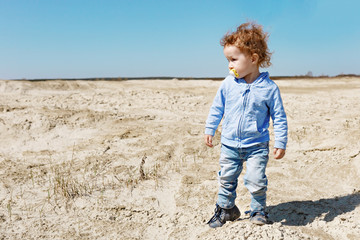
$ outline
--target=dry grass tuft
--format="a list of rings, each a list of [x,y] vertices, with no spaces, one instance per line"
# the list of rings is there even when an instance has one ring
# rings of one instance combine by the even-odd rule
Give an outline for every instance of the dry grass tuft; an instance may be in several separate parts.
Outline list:
[[[80,182],[76,179],[74,178],[68,173],[61,172],[59,169],[55,169],[55,175],[53,181],[53,187],[52,185],[54,195],[60,195],[66,198],[67,199],[73,199],[77,197],[88,195],[92,193],[92,191],[91,187],[87,184]]]
[[[147,157],[148,156],[144,155],[141,161],[139,169],[140,175],[140,180],[142,180],[146,179],[146,176],[144,171],[144,167],[145,161]]]

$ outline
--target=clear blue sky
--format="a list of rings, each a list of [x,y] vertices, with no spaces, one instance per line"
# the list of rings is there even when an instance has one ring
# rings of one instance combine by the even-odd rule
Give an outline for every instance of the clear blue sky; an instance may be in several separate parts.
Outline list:
[[[268,1],[264,0],[250,1],[246,0],[232,1],[212,0],[208,1],[196,0],[117,0],[100,1],[86,0],[0,0],[0,79],[116,77],[172,76],[177,77],[224,77],[227,73],[227,63],[218,40],[227,32],[233,30],[240,24],[248,20],[254,20],[263,25],[265,30],[270,33],[269,47],[273,54],[272,60],[273,66],[267,69],[271,75],[301,75],[311,71],[315,75],[360,74],[360,1],[354,0],[288,0]]]

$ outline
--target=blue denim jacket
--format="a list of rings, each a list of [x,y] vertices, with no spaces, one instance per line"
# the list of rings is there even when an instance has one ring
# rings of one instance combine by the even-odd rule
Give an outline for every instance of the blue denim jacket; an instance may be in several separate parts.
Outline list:
[[[231,147],[243,148],[252,146],[270,140],[268,128],[270,117],[272,118],[274,127],[275,141],[274,148],[286,149],[287,139],[287,120],[280,93],[278,86],[270,79],[268,72],[264,72],[252,83],[248,85],[244,79],[238,79],[231,76],[226,77],[218,90],[210,110],[206,123],[205,134],[213,136],[223,117],[221,140],[222,143]]]

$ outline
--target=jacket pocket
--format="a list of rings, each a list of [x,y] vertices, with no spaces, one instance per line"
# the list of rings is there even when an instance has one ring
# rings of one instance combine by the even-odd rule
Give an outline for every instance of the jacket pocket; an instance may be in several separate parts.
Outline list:
[[[243,131],[244,136],[248,136],[250,137],[257,136],[261,133],[258,131],[257,122],[256,120],[251,120],[246,122],[245,121],[244,128],[244,133]]]

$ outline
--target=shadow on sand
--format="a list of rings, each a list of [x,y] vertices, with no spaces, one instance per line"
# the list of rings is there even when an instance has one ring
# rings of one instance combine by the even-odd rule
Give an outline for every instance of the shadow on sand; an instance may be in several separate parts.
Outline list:
[[[283,203],[276,205],[267,207],[267,210],[269,214],[269,220],[273,222],[280,222],[284,225],[297,226],[303,226],[309,223],[312,223],[316,218],[320,218],[325,221],[328,222],[332,221],[334,218],[342,214],[353,211],[356,207],[360,205],[360,191],[349,195],[342,196],[326,199],[322,199],[315,201],[295,201]]]

